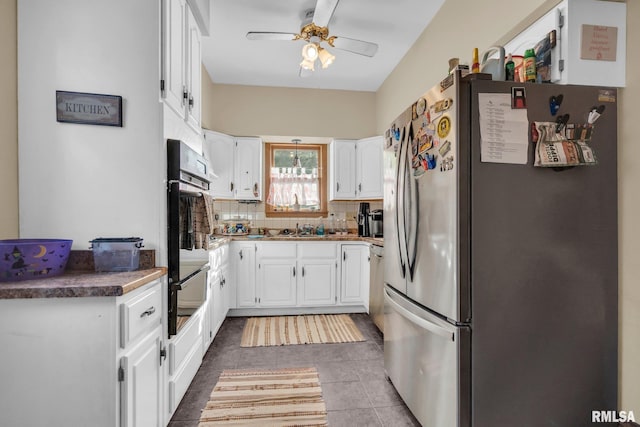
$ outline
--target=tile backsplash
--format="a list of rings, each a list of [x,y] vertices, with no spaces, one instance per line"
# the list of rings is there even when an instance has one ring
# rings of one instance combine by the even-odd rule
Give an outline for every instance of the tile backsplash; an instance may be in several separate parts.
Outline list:
[[[280,229],[287,228],[293,229],[297,224],[309,224],[315,228],[321,221],[327,228],[329,218],[310,218],[306,217],[296,218],[266,218],[265,213],[265,206],[264,202],[252,204],[241,203],[237,201],[229,200],[216,200],[214,203],[214,211],[218,216],[217,225],[221,225],[226,221],[234,219],[250,220],[252,227],[271,228],[276,228]],[[329,214],[333,213],[336,219],[341,218],[347,219],[347,227],[352,230],[357,228],[356,217],[360,201],[330,201],[328,205]],[[382,200],[378,201],[369,201],[371,210],[382,209]]]

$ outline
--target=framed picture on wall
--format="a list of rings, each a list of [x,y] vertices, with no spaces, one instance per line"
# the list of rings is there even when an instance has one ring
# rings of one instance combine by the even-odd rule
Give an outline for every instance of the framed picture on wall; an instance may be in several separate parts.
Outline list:
[[[62,91],[56,91],[56,110],[58,122],[67,123],[86,124],[108,126],[122,127],[122,96]]]

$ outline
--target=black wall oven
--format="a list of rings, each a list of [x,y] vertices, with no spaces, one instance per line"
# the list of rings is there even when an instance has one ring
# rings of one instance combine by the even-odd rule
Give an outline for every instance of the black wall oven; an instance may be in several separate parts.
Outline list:
[[[207,272],[209,268],[208,250],[193,248],[192,233],[193,222],[191,217],[194,200],[210,189],[208,160],[181,141],[169,139],[167,143],[167,165],[168,259],[168,274],[169,280],[168,293],[168,330],[169,336],[177,335],[181,325],[205,302],[207,285]]]

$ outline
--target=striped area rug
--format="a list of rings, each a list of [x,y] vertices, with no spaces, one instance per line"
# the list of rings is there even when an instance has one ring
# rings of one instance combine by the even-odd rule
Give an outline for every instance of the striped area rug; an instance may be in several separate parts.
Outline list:
[[[247,319],[242,336],[241,347],[275,346],[284,345],[316,343],[338,343],[364,341],[364,337],[350,317],[344,313],[339,315],[309,315],[265,317],[255,317]]]
[[[198,427],[235,426],[327,426],[327,413],[321,390],[318,374],[315,368],[286,368],[275,370],[224,370],[220,376],[201,415]]]

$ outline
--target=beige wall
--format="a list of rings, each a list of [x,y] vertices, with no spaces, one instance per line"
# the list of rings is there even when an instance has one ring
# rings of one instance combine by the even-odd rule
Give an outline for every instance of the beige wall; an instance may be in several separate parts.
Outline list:
[[[0,239],[18,237],[18,171],[17,126],[17,24],[16,0],[11,0],[0,1],[0,56],[2,60],[0,66],[0,92],[2,96],[0,103]]]
[[[618,183],[619,207],[619,270],[620,366],[620,409],[635,410],[636,422],[640,412],[640,307],[640,263],[638,259],[640,252],[640,223],[637,216],[640,211],[640,199],[638,195],[638,183],[640,183],[640,145],[638,141],[638,113],[640,109],[640,82],[637,77],[640,66],[640,57],[637,53],[637,47],[640,43],[640,1],[630,0],[627,4],[627,42],[626,87],[620,91],[618,143],[619,175]]]
[[[203,92],[203,127],[237,136],[269,135],[311,137],[329,137],[355,139],[376,135],[375,94],[371,92],[266,87],[212,84],[204,72],[203,87],[207,92]]]

